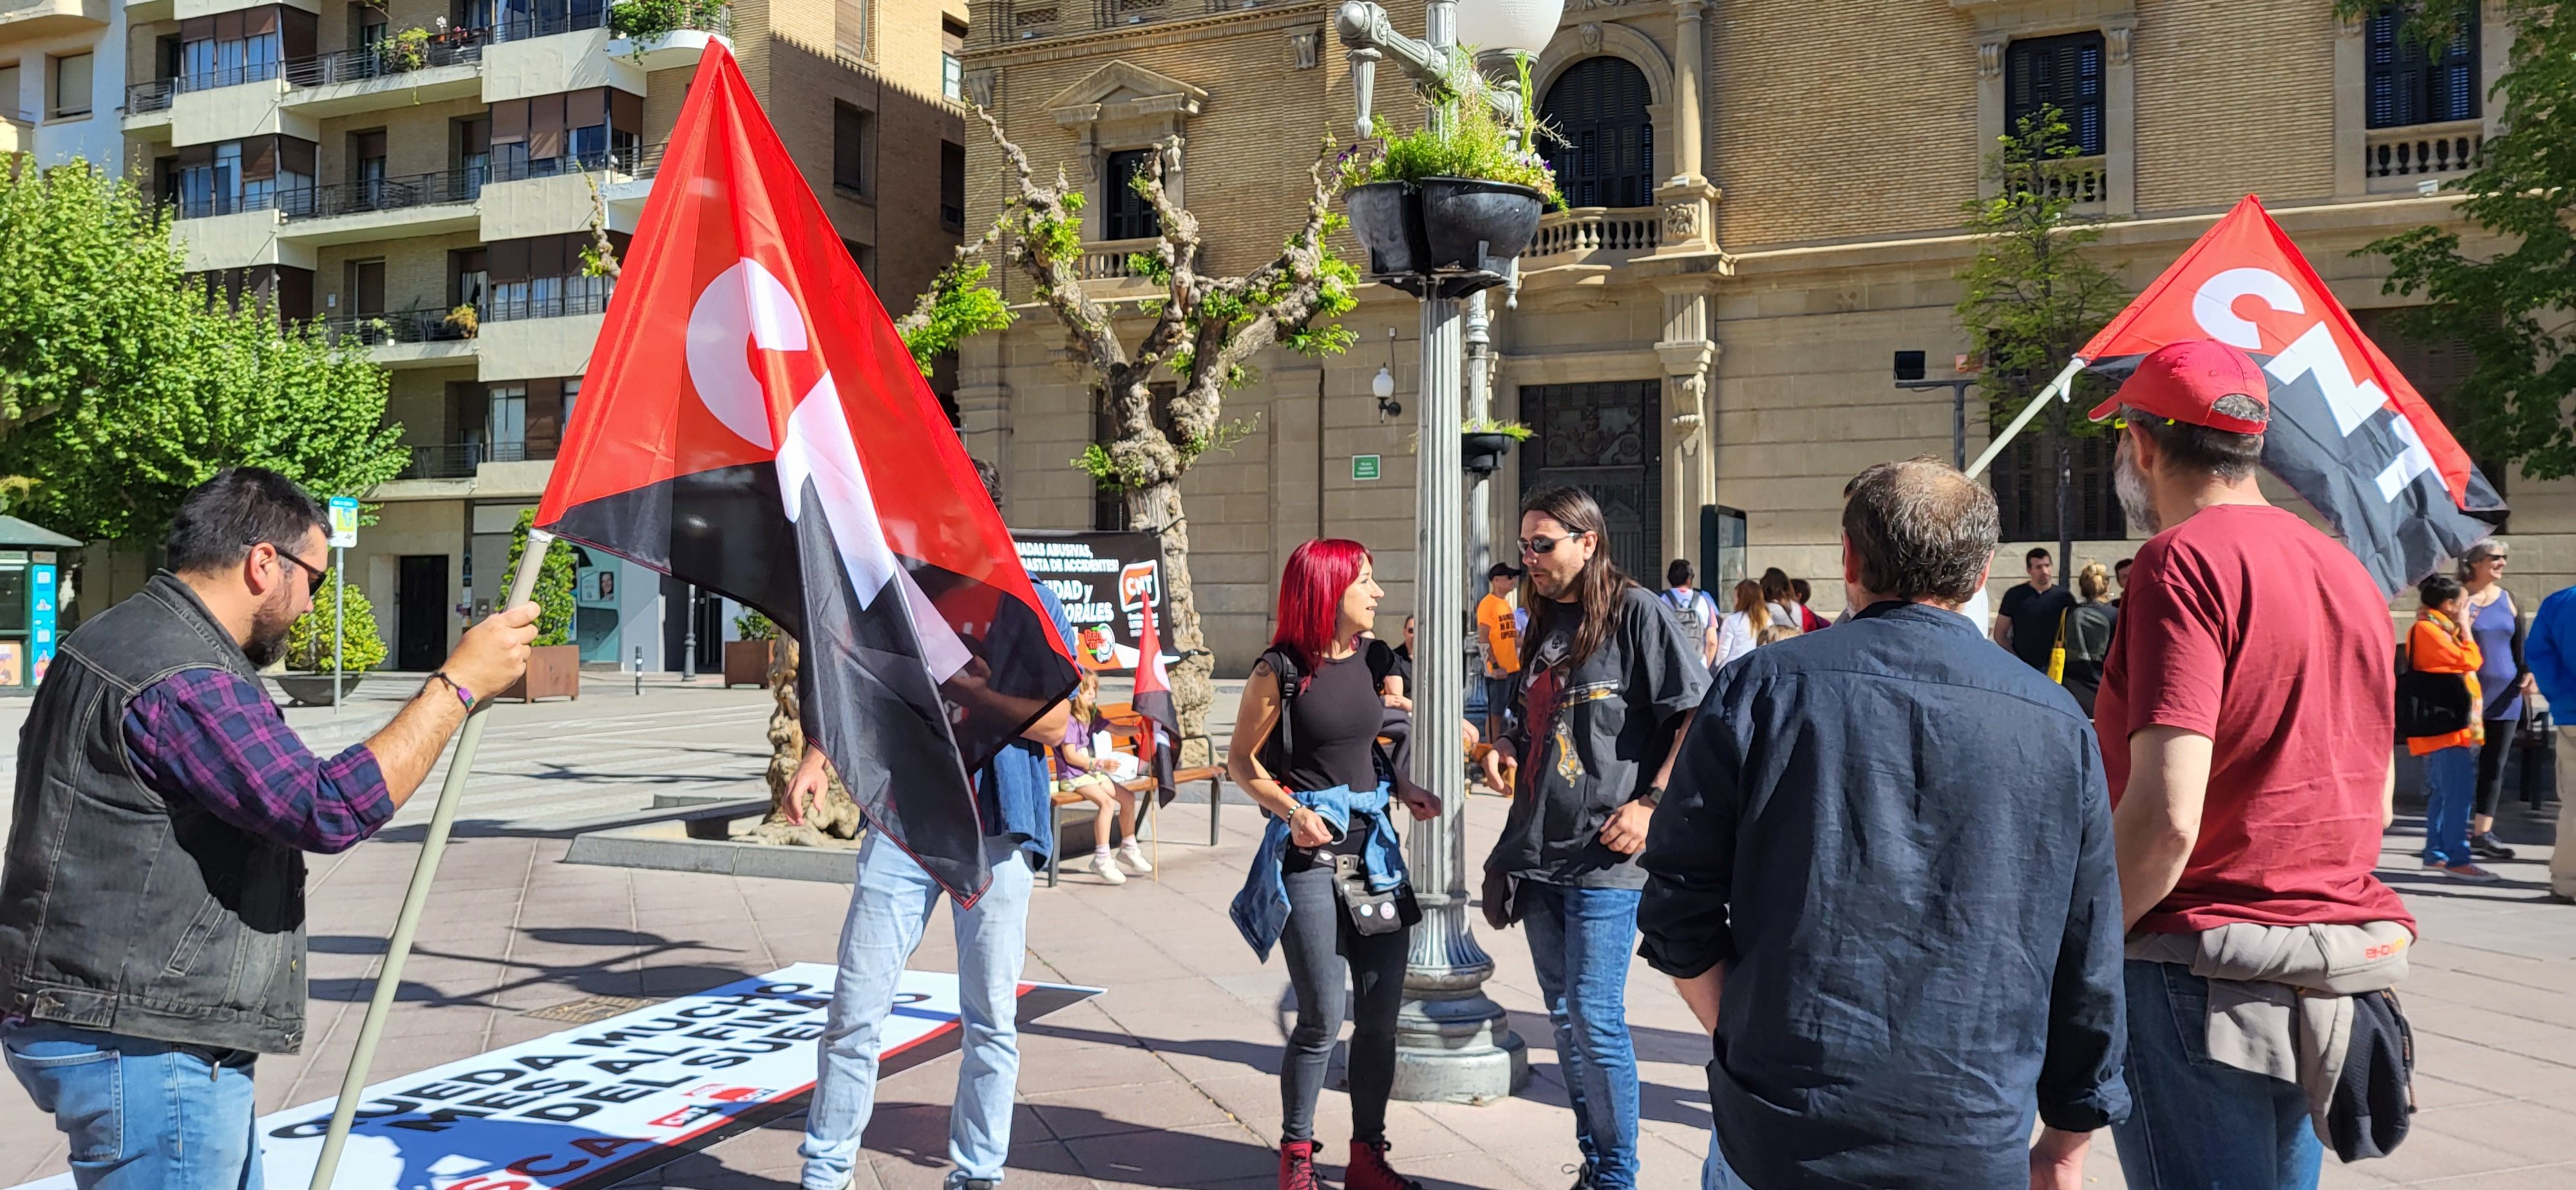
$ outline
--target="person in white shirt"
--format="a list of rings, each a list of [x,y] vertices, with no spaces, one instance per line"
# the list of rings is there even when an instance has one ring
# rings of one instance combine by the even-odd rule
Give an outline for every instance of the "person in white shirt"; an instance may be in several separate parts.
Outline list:
[[[1764,599],[1762,585],[1753,579],[1739,581],[1734,590],[1734,610],[1725,617],[1719,628],[1714,667],[1721,668],[1734,659],[1750,652],[1757,646],[1762,630],[1776,622],[1774,607]]]

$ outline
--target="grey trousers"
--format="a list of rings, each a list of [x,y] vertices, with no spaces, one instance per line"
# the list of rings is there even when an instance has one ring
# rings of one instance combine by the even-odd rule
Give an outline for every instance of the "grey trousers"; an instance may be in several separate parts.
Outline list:
[[[1299,1008],[1281,1071],[1284,1141],[1311,1140],[1317,1100],[1324,1083],[1329,1057],[1347,1015],[1353,1024],[1348,1063],[1354,1141],[1384,1142],[1387,1104],[1393,1080],[1395,1030],[1409,945],[1410,928],[1371,936],[1358,934],[1334,892],[1328,861],[1307,870],[1283,875],[1290,907],[1281,947]],[[1345,1004],[1356,991],[1356,1005]]]

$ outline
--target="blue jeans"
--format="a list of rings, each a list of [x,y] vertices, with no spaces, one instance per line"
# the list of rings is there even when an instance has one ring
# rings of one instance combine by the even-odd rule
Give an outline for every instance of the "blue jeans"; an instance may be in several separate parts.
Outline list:
[[[1722,1153],[1719,1140],[1713,1127],[1708,1155],[1704,1163],[1702,1190],[1750,1190],[1732,1171]]]
[[[2130,1190],[2315,1190],[2324,1149],[2312,1130],[2306,1094],[2295,1084],[2222,1064],[2208,1057],[2206,1041],[2207,980],[2178,965],[2129,960],[2124,971],[2129,1043],[2125,1074],[2133,1105],[2129,1119],[2112,1126],[2119,1161]]]
[[[74,1182],[84,1190],[260,1190],[262,1183],[251,1054],[190,1047],[42,1022],[23,1021],[0,1027],[0,1046],[8,1066],[40,1110],[50,1113],[67,1139]]]
[[[2425,816],[2427,833],[2423,861],[2453,866],[2470,865],[2475,858],[2469,846],[2468,829],[2476,793],[2478,748],[2467,744],[2438,750],[2424,756],[2427,797]]]
[[[872,832],[860,851],[858,880],[839,950],[836,988],[820,1048],[818,1077],[807,1116],[802,1185],[810,1190],[838,1190],[852,1175],[865,1128],[872,1113],[882,1042],[881,1026],[891,1012],[898,981],[942,890],[903,850]],[[1025,955],[1025,919],[1033,875],[1016,848],[988,838],[986,854],[1003,856],[991,869],[991,885],[970,911],[951,908],[958,956],[963,1061],[952,1108],[949,1187],[970,1179],[1001,1180],[1008,1150],[1019,1058],[1016,1035],[1017,989]]]
[[[1523,881],[1516,894],[1527,901],[1522,923],[1531,947],[1536,975],[1554,1027],[1557,1053],[1573,1111],[1578,1146],[1599,1190],[1632,1190],[1638,1170],[1639,1087],[1632,1039],[1625,1020],[1624,987],[1636,943],[1640,890],[1578,888]]]

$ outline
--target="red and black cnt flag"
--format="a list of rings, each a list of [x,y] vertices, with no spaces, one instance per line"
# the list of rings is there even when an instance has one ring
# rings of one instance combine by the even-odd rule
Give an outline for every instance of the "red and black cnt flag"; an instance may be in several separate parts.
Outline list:
[[[802,643],[805,731],[831,761],[872,828],[901,846],[962,903],[972,904],[989,879],[971,773],[1073,687],[1078,672],[1042,611],[997,511],[898,334],[721,45],[703,57],[643,215],[536,523],[560,535],[757,607]]]
[[[2267,374],[2272,419],[2265,437],[2263,464],[2328,519],[2386,594],[2393,597],[2492,532],[2492,525],[2469,514],[2503,512],[2503,501],[2415,389],[2359,327],[2256,199],[2248,195],[2078,353],[2089,371],[2124,380],[2143,356],[2173,341],[2215,338],[2247,352]]]
[[[1168,805],[1177,795],[1176,756],[1179,733],[1177,716],[1155,621],[1153,592],[1147,589],[1141,596],[1143,618],[1131,705],[1141,719],[1138,740],[1139,757],[1149,764],[1157,784],[1157,805]]]

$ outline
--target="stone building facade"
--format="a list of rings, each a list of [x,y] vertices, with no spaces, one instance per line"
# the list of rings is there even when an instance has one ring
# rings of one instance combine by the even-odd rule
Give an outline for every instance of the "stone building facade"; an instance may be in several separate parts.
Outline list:
[[[2383,234],[2453,220],[2454,197],[2436,192],[2494,125],[2483,94],[2503,67],[2510,35],[2493,0],[2474,34],[2432,56],[2406,51],[2383,23],[2339,20],[2329,0],[2243,5],[2204,0],[1935,0],[1821,7],[1792,0],[1573,0],[1533,73],[1537,108],[1575,143],[1553,151],[1573,209],[1550,213],[1523,264],[1516,308],[1494,310],[1492,407],[1537,431],[1492,479],[1490,540],[1510,541],[1519,492],[1548,479],[1591,485],[1610,508],[1622,561],[1654,583],[1669,558],[1693,558],[1713,586],[1772,565],[1815,580],[1820,611],[1841,605],[1837,535],[1841,485],[1870,462],[1954,450],[1951,395],[1895,388],[1894,353],[1921,351],[1941,379],[1969,346],[1952,310],[1975,243],[1959,229],[1997,135],[2040,100],[2066,108],[2085,155],[2074,172],[2083,213],[2111,222],[2099,253],[2141,287],[2245,194],[2259,195],[2335,290],[2438,407],[2461,362],[2450,345],[2402,342],[2385,323],[2384,261],[2353,252]],[[1210,266],[1230,273],[1257,266],[1290,229],[1317,141],[1352,121],[1351,83],[1326,0],[978,0],[964,83],[1037,162],[1092,181],[1085,269],[1101,297],[1148,297],[1122,264],[1137,226],[1113,193],[1134,151],[1180,136],[1180,192],[1205,225]],[[1391,610],[1411,605],[1416,313],[1410,298],[1374,285],[1346,321],[1359,340],[1348,355],[1321,363],[1275,352],[1228,412],[1260,424],[1232,453],[1204,457],[1185,483],[1199,596],[1221,673],[1241,673],[1266,638],[1276,569],[1295,543],[1316,535],[1354,536],[1375,550]],[[1115,515],[1069,462],[1094,433],[1092,399],[1049,316],[1036,309],[1014,329],[966,348],[957,396],[971,450],[1004,466],[1013,525],[1085,528]],[[2576,576],[2567,484],[2524,482],[2489,468],[2514,505],[2515,578],[2526,604]],[[2048,472],[2015,447],[1997,474],[2008,526],[1995,589],[2018,580],[2023,547],[2057,537]],[[2109,497],[2107,449],[2079,452],[2077,561],[2127,557],[2137,536]],[[970,224],[990,219],[999,194],[997,150],[978,134],[968,140]],[[1377,110],[1401,125],[1419,110],[1381,70]],[[1382,414],[1369,382],[1388,367],[1407,415]],[[1967,452],[1989,438],[1972,395]],[[1420,5],[1396,4],[1395,26],[1419,32]]]

